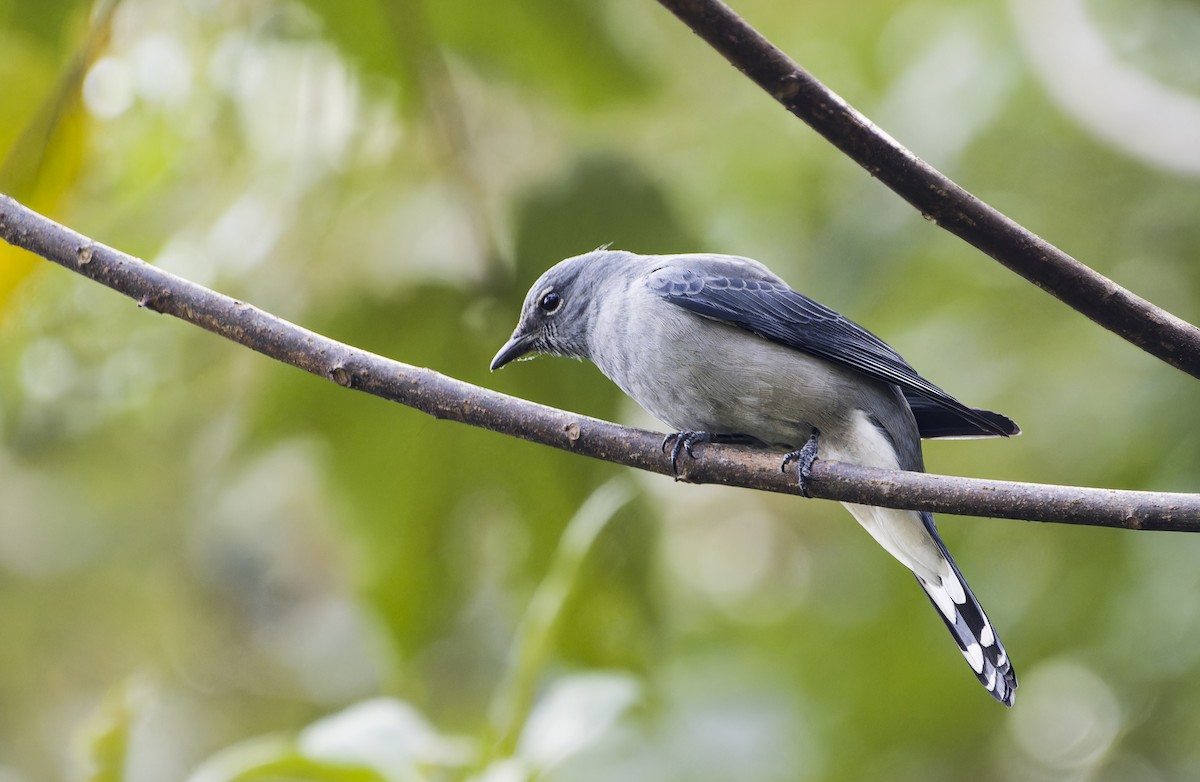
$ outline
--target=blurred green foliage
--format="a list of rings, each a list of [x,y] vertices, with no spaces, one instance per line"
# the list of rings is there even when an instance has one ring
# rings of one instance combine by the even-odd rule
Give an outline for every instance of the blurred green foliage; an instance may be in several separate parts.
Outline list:
[[[441,421],[345,391],[138,308],[88,281],[0,247],[0,334],[0,781],[55,779],[622,780],[1194,779],[1199,775],[1200,537],[945,518],[940,527],[1012,654],[1023,686],[1010,713],[982,693],[910,578],[833,504],[682,485]],[[779,108],[651,0],[490,3],[421,0],[123,0],[109,19],[85,2],[0,2],[0,186],[89,235],[333,337],[462,379],[596,416],[653,426],[589,365],[548,359],[487,373],[529,283],[552,262],[607,242],[645,252],[707,250],[751,255],[886,338],[929,377],[965,401],[1010,413],[1026,430],[1016,441],[937,442],[926,448],[931,471],[1037,481],[1189,492],[1200,473],[1196,383],[1112,337],[927,222]],[[1135,291],[1195,322],[1200,310],[1200,128],[1187,125],[1200,98],[1195,3],[1112,0],[808,3],[744,0],[735,6],[779,45],[914,151],[1011,216]],[[1088,67],[1049,67],[1059,53]],[[1091,21],[1059,33],[1070,12]]]

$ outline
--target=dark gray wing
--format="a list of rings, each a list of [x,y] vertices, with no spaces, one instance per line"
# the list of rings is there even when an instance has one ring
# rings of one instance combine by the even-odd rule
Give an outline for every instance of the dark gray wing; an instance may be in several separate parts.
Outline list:
[[[1010,418],[992,411],[973,408],[973,412],[991,421],[993,426],[985,427],[974,422],[963,419],[955,410],[947,409],[939,403],[920,396],[916,392],[902,389],[915,417],[922,439],[945,438],[995,437],[998,430],[1002,430],[1004,436],[1014,436],[1020,433],[1019,427]]]
[[[756,264],[714,259],[704,261],[705,270],[665,264],[647,277],[649,288],[668,302],[702,316],[729,323],[778,344],[837,363],[872,378],[899,386],[909,401],[922,437],[975,436],[1009,436],[1020,432],[1015,423],[1002,415],[967,407],[919,375],[903,358],[876,336],[832,310],[800,294]]]

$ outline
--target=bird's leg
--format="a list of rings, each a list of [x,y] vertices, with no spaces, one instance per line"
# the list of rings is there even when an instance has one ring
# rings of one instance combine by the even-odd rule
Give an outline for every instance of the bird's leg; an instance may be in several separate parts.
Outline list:
[[[785,455],[780,470],[786,472],[788,466],[793,460],[798,462],[797,474],[799,487],[803,496],[811,497],[806,484],[811,477],[812,464],[817,460],[819,431],[816,427],[813,427],[810,437],[801,449],[790,452]]]
[[[671,449],[671,466],[676,479],[679,480],[678,460],[681,453],[685,452],[691,458],[696,458],[693,449],[693,445],[705,443],[758,445],[762,442],[750,435],[740,434],[726,434],[692,431],[685,430],[666,435],[662,444],[662,451],[666,452],[668,445],[673,442]]]

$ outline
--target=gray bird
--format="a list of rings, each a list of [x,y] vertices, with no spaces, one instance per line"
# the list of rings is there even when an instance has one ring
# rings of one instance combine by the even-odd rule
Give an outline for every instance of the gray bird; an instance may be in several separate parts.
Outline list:
[[[762,264],[749,258],[707,254],[648,256],[603,248],[560,262],[543,274],[528,292],[516,331],[491,362],[492,371],[531,352],[589,360],[647,411],[675,430],[672,463],[695,443],[734,440],[782,446],[792,451],[785,462],[799,456],[801,482],[819,446],[822,457],[870,467],[923,471],[921,438],[1018,435],[1016,423],[999,414],[967,407],[919,375],[902,357],[870,332],[794,290]],[[931,514],[846,503],[847,509],[888,552],[911,570],[950,631],[978,679],[997,700],[1011,707],[1018,681],[992,625],[939,537]]]

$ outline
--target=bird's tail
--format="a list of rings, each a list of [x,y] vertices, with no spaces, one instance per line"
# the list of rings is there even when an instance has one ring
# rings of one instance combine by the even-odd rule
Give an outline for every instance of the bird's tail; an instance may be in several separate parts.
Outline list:
[[[949,578],[941,578],[935,582],[915,573],[917,579],[958,645],[963,655],[984,687],[999,701],[1009,707],[1013,705],[1017,680],[1010,661],[988,618],[938,534],[931,513],[921,513],[921,518],[949,565],[956,583],[948,583]]]

